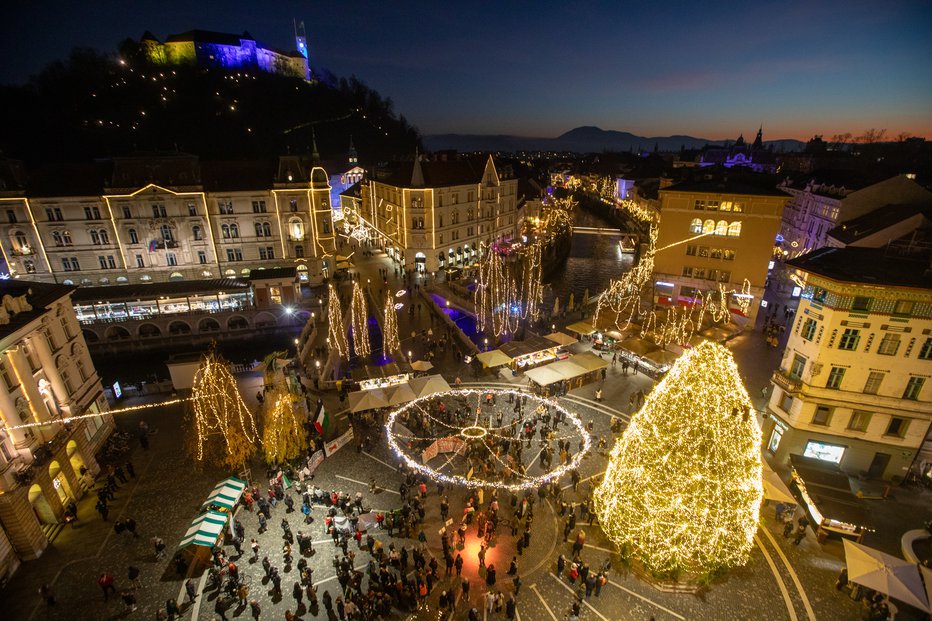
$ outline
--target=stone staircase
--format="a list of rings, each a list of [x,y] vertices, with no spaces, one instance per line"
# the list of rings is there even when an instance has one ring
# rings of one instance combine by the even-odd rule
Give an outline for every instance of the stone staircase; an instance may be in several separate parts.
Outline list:
[[[54,542],[54,541],[64,528],[66,523],[62,522],[59,522],[54,524],[43,524],[42,527],[44,533],[48,539],[50,543]]]

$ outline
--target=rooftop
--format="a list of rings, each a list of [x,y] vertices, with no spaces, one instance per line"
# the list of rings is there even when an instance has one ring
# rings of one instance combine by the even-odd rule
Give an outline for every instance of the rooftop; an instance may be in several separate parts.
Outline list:
[[[192,281],[178,281],[142,284],[134,284],[93,287],[79,287],[72,296],[75,303],[91,303],[101,301],[151,299],[163,296],[171,297],[176,296],[213,295],[223,292],[244,292],[251,286],[246,281],[227,278]]]
[[[668,192],[680,192],[714,194],[747,195],[783,197],[790,196],[781,190],[762,184],[753,183],[743,178],[734,179],[730,177],[720,179],[687,181],[676,184],[660,190],[661,193]]]
[[[827,235],[845,244],[851,244],[886,229],[918,214],[928,214],[929,209],[916,205],[886,205],[861,216],[845,222],[829,231]]]
[[[455,159],[453,160],[434,160],[418,162],[422,172],[424,182],[422,187],[445,187],[480,183],[485,169],[485,160],[473,159]],[[415,161],[401,163],[389,171],[388,177],[379,180],[397,187],[412,187],[412,174]]]
[[[789,266],[841,282],[927,289],[932,289],[932,270],[930,270],[930,257],[927,253],[906,257],[889,253],[883,248],[861,248],[857,247],[835,248],[825,247],[785,262]]]
[[[10,296],[15,299],[25,296],[25,301],[32,308],[15,311],[17,302],[4,303],[0,314],[5,313],[5,317],[0,320],[0,338],[4,338],[48,312],[48,306],[75,290],[74,286],[17,280],[0,281],[0,299]],[[3,322],[8,316],[8,322]]]

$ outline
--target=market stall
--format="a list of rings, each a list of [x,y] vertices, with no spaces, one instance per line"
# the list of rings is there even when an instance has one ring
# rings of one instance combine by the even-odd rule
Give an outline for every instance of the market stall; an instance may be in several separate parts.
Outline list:
[[[791,453],[792,479],[791,489],[810,518],[820,540],[833,536],[852,539],[860,542],[866,532],[873,530],[870,511],[852,491],[848,477],[836,466],[823,461]]]
[[[531,369],[525,372],[525,376],[528,378],[538,386],[543,388],[562,381],[565,378],[558,372],[549,368],[550,364],[542,367]]]
[[[408,382],[394,387],[387,394],[387,398],[390,406],[399,406],[414,400],[417,396]]]
[[[217,484],[201,507],[202,511],[208,509],[218,511],[224,511],[229,512],[233,510],[243,494],[248,483],[235,477],[230,477]]]
[[[512,341],[504,344],[498,349],[504,354],[512,359],[512,368],[516,371],[521,371],[567,357],[569,354],[558,352],[560,345],[544,337],[532,336],[521,341]]]
[[[554,332],[545,336],[546,339],[552,341],[560,346],[566,347],[573,344],[577,343],[578,339],[562,332]]]
[[[511,358],[500,351],[498,349],[480,353],[475,357],[487,368],[492,368],[500,366],[510,365],[513,359]]]
[[[581,336],[587,336],[591,334],[596,331],[594,326],[588,322],[580,321],[569,325],[564,328],[568,331],[577,333]]]
[[[209,510],[194,519],[187,530],[178,547],[183,549],[193,545],[207,548],[211,548],[222,541],[229,516],[229,514],[213,510]]]
[[[410,380],[409,385],[414,393],[419,398],[430,394],[448,392],[452,389],[444,378],[439,375],[431,375]]]
[[[371,377],[367,379],[359,379],[360,390],[382,389],[397,386],[406,383],[411,377],[411,373],[397,373],[399,374],[388,375],[381,377]]]
[[[350,393],[348,395],[350,410],[354,413],[385,407],[389,405],[388,399],[383,390],[379,389],[373,389],[371,390],[363,390]]]
[[[845,558],[849,581],[877,591],[914,607],[923,612],[930,613],[929,597],[926,590],[931,586],[927,583],[924,587],[919,566],[878,550],[846,540],[844,540]]]

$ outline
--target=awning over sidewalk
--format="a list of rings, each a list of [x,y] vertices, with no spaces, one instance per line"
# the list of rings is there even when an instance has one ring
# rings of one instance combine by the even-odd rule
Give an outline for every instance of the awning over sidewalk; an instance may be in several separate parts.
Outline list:
[[[234,477],[231,477],[218,483],[201,506],[201,510],[209,509],[218,509],[230,511],[234,508],[242,495],[247,485],[246,482]]]
[[[475,357],[485,366],[491,368],[510,364],[513,360],[508,356],[497,349],[480,353]]]
[[[193,520],[179,546],[179,550],[185,548],[191,545],[210,547],[214,546],[222,535],[227,523],[229,515],[218,511],[209,510]]]

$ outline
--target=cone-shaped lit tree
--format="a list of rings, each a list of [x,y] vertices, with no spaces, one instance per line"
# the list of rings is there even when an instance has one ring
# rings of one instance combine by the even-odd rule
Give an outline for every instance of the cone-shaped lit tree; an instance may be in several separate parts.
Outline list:
[[[299,455],[307,447],[306,430],[299,417],[295,405],[297,397],[290,392],[282,381],[273,390],[266,401],[266,407],[263,428],[263,446],[266,458],[268,464],[279,463],[293,459]]]
[[[651,393],[613,449],[605,476],[594,495],[596,512],[605,533],[621,550],[622,554],[639,562],[654,576],[670,579],[696,578],[746,562],[758,524],[762,496],[761,431],[729,350],[707,341],[684,355]]]
[[[384,317],[382,329],[383,343],[383,356],[387,358],[394,352],[400,350],[400,342],[398,330],[397,312],[395,308],[395,300],[389,289],[386,293],[386,297],[384,309]]]
[[[241,397],[236,380],[231,373],[226,362],[211,349],[204,357],[195,375],[192,390],[192,407],[188,418],[192,427],[188,434],[188,452],[198,461],[228,468],[244,467],[245,461],[257,451],[258,435],[253,417]]]
[[[369,355],[371,353],[369,337],[367,304],[359,282],[355,281],[353,287],[351,306],[351,322],[353,338],[353,346],[356,355],[362,357]]]

